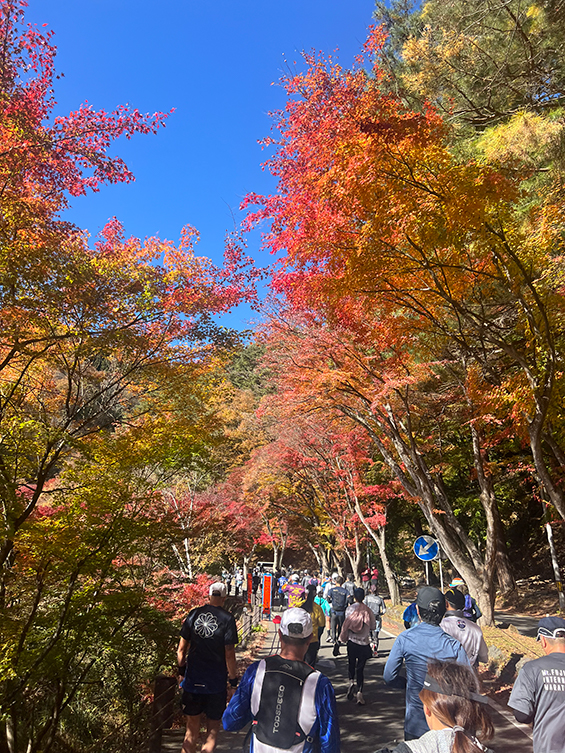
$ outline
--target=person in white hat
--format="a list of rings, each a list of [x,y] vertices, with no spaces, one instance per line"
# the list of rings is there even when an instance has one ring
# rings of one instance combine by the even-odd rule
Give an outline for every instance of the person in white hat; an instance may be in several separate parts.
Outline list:
[[[306,664],[303,660],[313,635],[312,621],[309,613],[300,608],[290,608],[283,613],[279,630],[281,645],[280,653],[251,664],[246,671],[222,718],[224,729],[236,732],[252,722],[250,753],[264,753],[289,749],[296,753],[340,753],[340,738],[334,690],[329,679]]]
[[[236,688],[238,683],[235,647],[238,641],[237,629],[234,617],[223,608],[227,592],[224,582],[216,582],[209,587],[209,603],[190,612],[182,625],[177,652],[179,677],[182,690],[181,709],[186,718],[186,731],[182,749],[183,753],[195,753],[200,730],[201,714],[205,714],[207,721],[206,739],[202,750],[213,753],[221,723],[221,718],[227,703],[227,683]]]

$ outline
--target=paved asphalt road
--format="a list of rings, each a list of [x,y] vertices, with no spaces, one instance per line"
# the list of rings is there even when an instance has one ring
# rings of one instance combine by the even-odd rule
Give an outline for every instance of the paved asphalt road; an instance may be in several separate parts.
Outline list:
[[[523,615],[516,615],[503,612],[495,612],[495,620],[497,624],[502,626],[510,624],[515,626],[522,635],[536,638],[537,633],[537,626],[539,621],[539,617],[531,617]]]
[[[339,658],[333,659],[331,652],[332,647],[322,637],[322,647],[317,668],[330,678],[336,692],[342,744],[341,753],[372,753],[389,742],[403,740],[404,699],[403,691],[387,687],[382,680],[383,669],[395,636],[382,631],[378,657],[369,661],[365,673],[365,706],[358,706],[355,702],[347,701],[345,696],[348,683],[347,676],[347,661],[344,647]],[[494,706],[491,710],[497,735],[490,745],[496,753],[533,753],[529,728],[514,722],[509,711]],[[235,753],[242,750],[244,732],[238,734],[221,732],[217,753]],[[176,730],[164,733],[162,753],[179,753],[182,745],[182,731]],[[277,650],[277,643],[273,641],[274,630],[271,623],[263,654],[267,655]]]

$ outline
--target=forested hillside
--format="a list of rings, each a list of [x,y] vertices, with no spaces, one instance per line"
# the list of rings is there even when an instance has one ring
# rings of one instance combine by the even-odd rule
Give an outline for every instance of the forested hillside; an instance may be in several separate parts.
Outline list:
[[[134,178],[123,161],[109,153],[115,139],[157,132],[169,115],[146,115],[126,105],[105,113],[84,104],[66,116],[54,116],[55,52],[50,31],[27,25],[21,0],[0,0],[0,124],[0,752],[136,751],[146,738],[150,684],[160,671],[172,672],[179,621],[204,595],[209,578],[235,566],[248,568],[261,561],[353,573],[358,580],[369,558],[381,568],[391,601],[399,601],[398,576],[421,574],[411,549],[415,537],[427,532],[440,542],[446,572],[463,577],[491,625],[497,594],[513,594],[517,577],[554,577],[544,524],[551,522],[561,566],[565,558],[565,379],[565,113],[565,2],[552,0],[526,5],[516,0],[376,3],[375,22],[353,68],[311,52],[280,80],[287,99],[264,143],[275,193],[244,197],[244,225],[228,240],[223,268],[196,254],[198,231],[187,225],[177,241],[132,238],[115,217],[95,239],[64,217],[72,198]],[[242,301],[253,302],[260,325],[238,333],[221,325],[221,316]],[[260,229],[263,251],[252,263],[244,243]]]

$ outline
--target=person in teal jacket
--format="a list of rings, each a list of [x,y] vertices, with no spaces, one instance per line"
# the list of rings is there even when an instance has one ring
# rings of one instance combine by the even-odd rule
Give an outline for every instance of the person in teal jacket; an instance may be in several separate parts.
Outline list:
[[[320,605],[326,617],[329,617],[331,609],[330,605],[327,600],[323,596],[323,587],[318,585],[317,590],[317,595],[315,598],[315,602]]]

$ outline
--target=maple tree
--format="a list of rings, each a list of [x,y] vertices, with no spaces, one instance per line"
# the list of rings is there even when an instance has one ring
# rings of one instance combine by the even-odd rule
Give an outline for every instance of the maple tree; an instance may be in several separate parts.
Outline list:
[[[356,581],[360,586],[364,545],[367,533],[376,543],[393,605],[401,602],[398,587],[390,565],[385,546],[386,518],[386,503],[396,494],[387,484],[380,488],[366,485],[366,475],[372,464],[367,433],[347,422],[321,421],[310,416],[307,420],[300,421],[298,414],[291,417],[292,423],[301,423],[301,435],[297,447],[292,454],[289,471],[293,479],[300,478],[310,481],[311,495],[316,499],[335,536],[338,548],[344,552],[349,562],[348,570],[354,574]]]
[[[306,55],[307,70],[284,78],[289,103],[276,120],[275,156],[267,163],[278,180],[278,193],[269,197],[248,196],[245,205],[260,205],[248,216],[248,225],[270,221],[264,244],[279,256],[272,285],[295,310],[316,311],[330,323],[348,323],[350,300],[360,303],[369,321],[377,316],[396,331],[414,332],[413,347],[423,349],[425,359],[442,360],[446,353],[477,366],[499,400],[516,420],[515,432],[528,440],[535,469],[553,505],[565,517],[563,492],[560,482],[563,455],[556,413],[560,412],[560,363],[563,305],[560,245],[562,202],[559,192],[546,192],[544,204],[531,206],[526,222],[520,194],[521,170],[513,178],[475,160],[461,161],[450,149],[450,129],[430,107],[414,113],[389,91],[377,57],[386,39],[382,29],[374,29],[365,48],[376,57],[371,75],[360,65],[347,71],[333,62]]]
[[[395,490],[418,504],[430,528],[457,569],[473,586],[488,617],[492,611],[495,577],[504,585],[513,583],[487,449],[486,436],[491,446],[503,429],[496,423],[485,421],[480,410],[473,412],[474,405],[465,399],[464,387],[472,387],[472,379],[457,385],[455,368],[450,373],[447,364],[414,360],[414,336],[405,332],[394,338],[393,321],[380,319],[370,327],[363,316],[358,329],[330,326],[305,315],[292,317],[288,312],[283,316],[272,320],[268,329],[267,362],[278,378],[281,401],[299,411],[321,412],[329,417],[341,414],[359,425],[368,434],[380,459],[388,468],[397,485]],[[454,511],[446,478],[449,468],[461,464],[461,435],[464,426],[469,471],[480,477],[477,496],[485,513],[486,541],[484,554]],[[442,380],[447,374],[452,382],[448,390]],[[386,484],[383,495],[391,494]]]
[[[182,533],[182,527],[163,514],[162,496],[181,475],[210,466],[221,425],[213,400],[224,346],[234,347],[231,332],[214,324],[213,315],[230,308],[244,293],[238,249],[227,250],[227,264],[222,270],[195,254],[196,230],[186,227],[178,244],[162,240],[128,238],[117,219],[111,219],[93,244],[84,232],[60,218],[71,196],[134,177],[122,160],[107,153],[115,138],[153,132],[164,123],[164,114],[144,115],[130,108],[96,112],[86,104],[70,115],[53,117],[54,48],[50,33],[25,24],[25,2],[6,0],[0,3],[0,106],[2,113],[0,128],[0,430],[0,611],[1,617],[0,706],[4,724],[1,744],[11,751],[46,751],[61,743],[80,746],[91,735],[119,748],[125,734],[141,735],[146,702],[142,686],[165,664],[175,631],[167,618],[179,615],[164,608],[163,590],[173,581],[178,563],[170,546]],[[178,577],[176,589],[191,598]],[[120,669],[132,682],[120,685]]]
[[[393,598],[398,599],[398,591],[385,551],[383,504],[373,502],[362,482],[363,469],[371,464],[358,429],[338,424],[335,419],[328,424],[317,421],[315,417],[302,415],[295,398],[297,393],[282,391],[262,398],[260,412],[266,431],[263,444],[253,451],[248,459],[230,478],[237,477],[241,488],[240,498],[256,508],[263,521],[266,535],[264,542],[273,547],[275,563],[279,564],[291,537],[294,542],[301,542],[311,551],[324,571],[336,567],[339,571],[352,572],[360,583],[361,565],[367,534],[373,537],[379,548]]]
[[[111,671],[107,658],[127,649],[120,642],[136,630],[148,640],[139,662],[132,661],[131,671],[138,684],[129,691],[143,709],[139,693],[143,681],[154,676],[162,663],[167,664],[166,648],[172,646],[175,630],[163,617],[178,619],[184,602],[184,582],[169,545],[180,537],[176,524],[164,515],[161,501],[174,478],[193,469],[196,455],[204,465],[207,443],[213,444],[215,421],[202,410],[206,384],[205,363],[193,367],[167,366],[160,381],[155,375],[139,384],[145,388],[142,404],[138,394],[131,398],[138,411],[125,413],[111,431],[97,430],[73,445],[73,452],[60,454],[58,474],[46,482],[36,505],[14,536],[14,549],[5,569],[2,679],[7,683],[0,702],[8,711],[10,732],[32,748],[48,748],[56,740],[60,728],[68,732],[74,713],[90,696],[90,683]],[[199,536],[204,549],[214,528],[204,515],[191,535]],[[106,726],[121,725],[124,718],[118,703]],[[172,583],[178,595],[172,600],[165,584]],[[31,501],[32,489],[21,488],[21,495]],[[89,630],[96,631],[97,641],[86,640]],[[48,685],[40,681],[46,674],[52,679]],[[93,699],[93,709],[103,698]],[[42,694],[31,691],[41,685]],[[198,395],[199,376],[204,372]],[[33,726],[24,722],[33,717]]]

